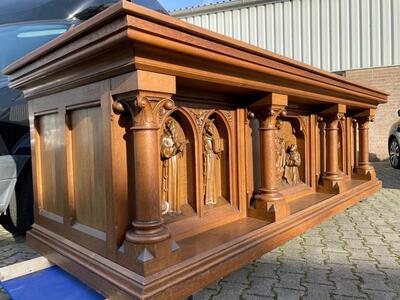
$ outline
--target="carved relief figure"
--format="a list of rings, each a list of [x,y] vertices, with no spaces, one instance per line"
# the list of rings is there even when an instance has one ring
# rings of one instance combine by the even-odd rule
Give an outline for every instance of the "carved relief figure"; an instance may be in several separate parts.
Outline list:
[[[298,150],[298,149],[297,145],[293,144],[289,147],[289,153],[286,154],[286,164],[284,173],[284,177],[289,184],[291,185],[295,185],[299,183],[300,181],[300,176],[298,167],[301,165],[301,156]]]
[[[342,130],[342,126],[340,123],[338,133],[338,144],[337,142],[338,150],[338,160],[339,170],[343,172],[343,158],[342,137],[343,139]]]
[[[276,175],[277,173],[278,184],[285,185],[295,185],[301,182],[301,178],[299,168],[302,164],[301,159],[301,154],[298,147],[298,138],[296,135],[296,130],[294,126],[290,121],[282,120],[278,119],[276,124],[277,130],[275,141],[276,153]]]
[[[221,154],[224,150],[223,144],[223,140],[220,139],[217,127],[214,125],[213,120],[207,120],[204,126],[203,135],[203,145],[204,167],[204,180],[205,204],[209,207],[213,207],[217,204],[217,200],[222,197],[221,184]]]
[[[178,132],[177,128],[181,126],[171,117],[166,120],[164,129],[161,138],[161,149],[162,171],[162,187],[163,191],[162,195],[163,203],[163,214],[168,213],[174,213],[181,214],[181,206],[187,202],[185,192],[181,189],[186,187],[186,183],[184,181],[186,177],[186,168],[184,158],[185,145],[189,142],[183,140],[179,141]]]
[[[276,136],[276,140],[275,141],[277,154],[276,156],[277,160],[276,162],[277,174],[278,182],[282,181],[284,174],[285,169],[286,153],[286,144],[285,140],[280,133],[281,133],[280,128],[281,130],[281,124],[280,120],[277,120],[276,125],[278,132]]]

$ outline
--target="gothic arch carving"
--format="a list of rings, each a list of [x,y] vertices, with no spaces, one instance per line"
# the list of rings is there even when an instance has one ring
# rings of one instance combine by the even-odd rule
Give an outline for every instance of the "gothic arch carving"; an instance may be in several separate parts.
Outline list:
[[[228,119],[227,121],[224,114],[218,111],[211,111],[205,118],[202,131],[203,145],[203,187],[204,202],[206,209],[230,203],[231,187],[231,178],[230,174],[231,164],[231,140]]]
[[[183,109],[177,108],[166,115],[161,131],[160,136],[161,188],[162,186],[162,210],[165,217],[189,216],[194,215],[197,210],[196,179],[196,148],[198,144],[193,122],[189,115]]]
[[[283,189],[287,185],[291,186],[303,183],[307,183],[307,161],[308,151],[306,142],[308,138],[308,127],[305,118],[298,116],[280,116],[277,121],[277,128],[278,128],[276,140],[277,156],[277,170],[278,182]]]

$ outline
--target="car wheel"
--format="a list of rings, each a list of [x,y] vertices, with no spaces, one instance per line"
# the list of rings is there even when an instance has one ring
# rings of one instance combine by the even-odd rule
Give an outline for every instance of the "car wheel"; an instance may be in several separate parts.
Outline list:
[[[33,201],[32,178],[31,165],[29,161],[20,174],[17,183],[15,187],[15,192],[14,196],[11,201],[6,213],[0,217],[0,224],[8,231],[12,233],[16,233],[17,232],[25,234],[31,227],[33,223]]]
[[[0,216],[0,223],[4,228],[5,229],[11,233],[15,233],[19,231],[18,230],[16,226],[17,224],[17,219],[16,212],[13,207],[14,207],[16,201],[15,200],[15,194],[11,202],[4,215]]]
[[[395,138],[391,139],[389,146],[389,150],[390,162],[393,168],[400,169],[400,148],[399,144]]]

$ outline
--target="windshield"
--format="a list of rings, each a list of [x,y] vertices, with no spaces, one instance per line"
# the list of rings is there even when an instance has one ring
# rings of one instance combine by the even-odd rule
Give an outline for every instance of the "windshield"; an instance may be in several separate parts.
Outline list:
[[[20,91],[8,88],[8,79],[1,71],[7,66],[30,52],[48,42],[68,30],[72,24],[65,21],[58,22],[56,21],[19,23],[4,25],[0,25],[0,121],[21,123],[26,124],[28,120],[28,112],[26,102]]]
[[[45,24],[41,23],[26,23],[7,25],[0,26],[0,39],[1,43],[0,52],[0,71],[2,70],[8,65],[35,49],[48,42],[63,33],[67,31],[71,24],[69,23],[54,22]],[[3,75],[0,73],[0,80]]]

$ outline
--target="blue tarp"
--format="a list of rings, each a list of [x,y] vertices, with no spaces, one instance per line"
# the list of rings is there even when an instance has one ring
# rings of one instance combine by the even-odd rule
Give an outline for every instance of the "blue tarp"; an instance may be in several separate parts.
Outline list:
[[[64,300],[104,300],[103,296],[93,290],[77,279],[56,266],[54,266],[44,270],[23,276],[7,281],[1,282],[1,284],[13,300],[47,300],[51,299]]]

